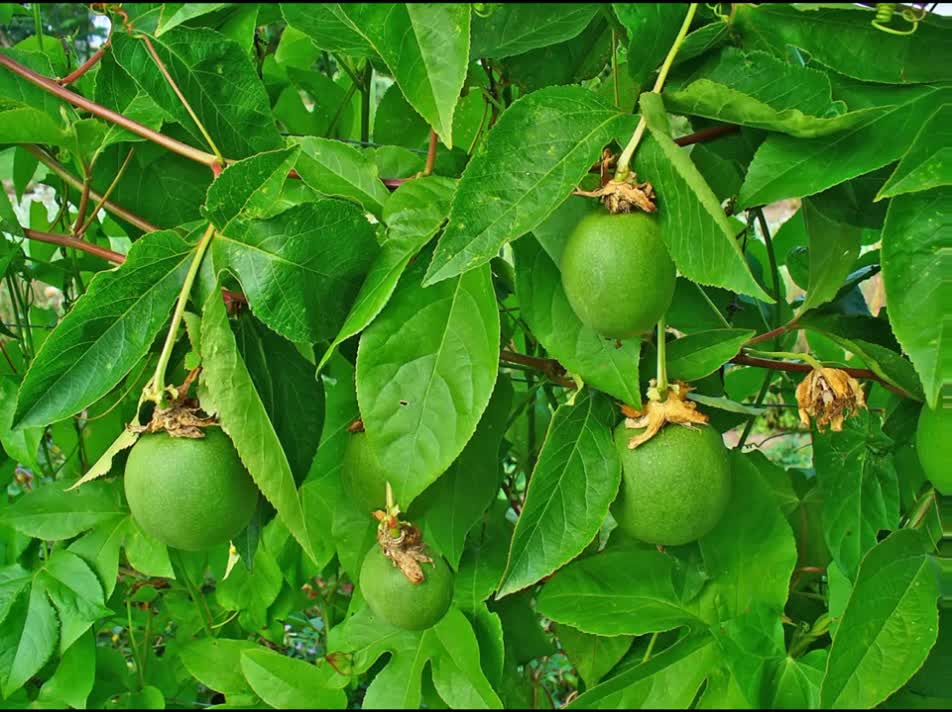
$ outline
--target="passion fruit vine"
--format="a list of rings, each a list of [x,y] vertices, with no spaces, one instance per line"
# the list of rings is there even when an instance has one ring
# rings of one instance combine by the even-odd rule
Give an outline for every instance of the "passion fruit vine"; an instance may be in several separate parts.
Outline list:
[[[125,493],[133,518],[144,531],[166,545],[179,549],[193,551],[203,550],[226,544],[246,527],[257,507],[258,490],[241,461],[229,437],[218,427],[205,429],[203,438],[173,437],[165,432],[143,434],[129,453],[124,479]]]
[[[676,269],[661,238],[656,218],[642,212],[613,215],[601,210],[588,215],[579,222],[570,235],[561,259],[562,285],[572,308],[583,323],[604,336],[619,339],[633,337],[651,329],[670,306],[675,291]]]

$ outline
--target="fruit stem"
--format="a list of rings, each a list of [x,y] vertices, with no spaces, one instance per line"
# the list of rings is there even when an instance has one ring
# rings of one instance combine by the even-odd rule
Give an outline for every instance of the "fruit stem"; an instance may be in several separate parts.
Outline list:
[[[778,351],[762,351],[754,349],[746,349],[747,353],[762,357],[801,360],[807,363],[815,369],[819,369],[823,367],[819,361],[807,353],[801,353]]]
[[[663,314],[657,325],[657,391],[662,398],[668,389],[668,382],[666,366],[665,318]]]
[[[660,93],[675,58],[687,34],[699,3],[691,3],[681,27],[662,65],[652,91],[656,93]],[[646,119],[642,114],[633,136],[618,159],[614,180],[620,182],[626,180],[630,172],[629,165],[646,129]]]
[[[199,242],[194,256],[182,286],[170,326],[157,366],[155,373],[144,399],[153,401],[160,408],[165,406],[166,397],[165,374],[176,339],[177,332],[182,320],[191,289],[203,258],[215,232],[214,226],[210,222]]]
[[[395,503],[392,488],[388,480],[386,484],[386,518],[389,536],[394,539],[398,539],[402,533],[400,528],[398,518],[399,510]]]

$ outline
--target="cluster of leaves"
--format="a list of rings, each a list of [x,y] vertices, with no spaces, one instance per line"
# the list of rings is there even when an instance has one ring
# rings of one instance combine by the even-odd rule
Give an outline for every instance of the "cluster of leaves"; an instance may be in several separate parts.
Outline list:
[[[231,707],[546,707],[572,696],[577,707],[857,707],[949,704],[948,657],[952,623],[936,602],[952,595],[949,579],[936,576],[941,506],[915,459],[914,433],[922,402],[935,407],[952,376],[948,323],[952,175],[946,158],[952,96],[952,22],[925,12],[911,35],[890,34],[870,24],[875,12],[859,6],[701,5],[660,94],[647,91],[685,19],[686,4],[165,4],[114,7],[108,48],[63,93],[35,77],[66,77],[81,61],[37,12],[39,32],[0,52],[0,160],[17,198],[45,183],[58,207],[53,218],[38,201],[24,212],[0,196],[0,267],[6,287],[0,368],[0,477],[9,485],[0,505],[0,694],[6,706]],[[722,522],[699,542],[662,551],[622,537],[608,513],[622,476],[611,435],[622,403],[638,408],[658,351],[651,339],[606,340],[577,320],[562,290],[558,258],[573,224],[597,205],[570,193],[593,182],[602,149],[624,147],[640,119],[648,127],[632,166],[658,193],[658,221],[679,274],[666,348],[668,374],[688,382],[717,430],[750,429],[769,404],[793,404],[797,380],[782,359],[754,368],[741,351],[752,338],[780,353],[806,349],[827,363],[865,369],[868,408],[852,415],[841,432],[812,432],[812,468],[784,469],[750,448],[732,451],[734,493]],[[191,295],[168,382],[200,365],[200,403],[218,417],[265,498],[231,552],[172,552],[139,529],[123,501],[121,438],[156,362],[176,302],[207,224],[216,229]],[[375,619],[353,586],[377,523],[342,490],[343,449],[358,418],[392,480],[401,507],[456,572],[455,603],[443,621],[423,632],[402,631]],[[799,210],[772,236],[762,206],[792,197]],[[871,311],[863,289],[883,284],[889,307]],[[37,304],[40,283],[56,287],[63,307]],[[105,477],[66,491],[98,461]],[[27,11],[5,3],[1,25]]]

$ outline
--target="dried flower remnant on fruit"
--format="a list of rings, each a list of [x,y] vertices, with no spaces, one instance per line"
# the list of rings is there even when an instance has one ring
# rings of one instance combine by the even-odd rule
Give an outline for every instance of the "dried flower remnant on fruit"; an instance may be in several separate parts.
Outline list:
[[[810,427],[810,417],[814,418],[818,430],[823,431],[826,425],[830,424],[833,431],[842,431],[844,417],[866,406],[864,393],[858,381],[843,370],[833,368],[821,367],[810,372],[797,387],[796,394],[801,422],[806,427]]]
[[[641,410],[635,410],[626,405],[621,405],[621,411],[626,417],[625,426],[630,429],[645,429],[643,433],[632,437],[628,444],[629,449],[634,449],[651,439],[669,422],[689,427],[693,425],[705,425],[708,421],[708,417],[696,409],[696,404],[686,400],[686,396],[692,389],[687,383],[677,382],[669,385],[666,398],[663,400],[657,389],[655,380],[653,378],[648,393],[648,401]]]
[[[581,196],[599,198],[611,214],[628,213],[639,209],[650,214],[656,211],[655,194],[652,184],[647,182],[638,182],[633,174],[623,181],[610,180],[595,191],[576,191],[575,194]]]
[[[404,575],[412,584],[420,584],[426,579],[421,564],[426,563],[432,564],[433,560],[426,552],[421,531],[412,524],[398,520],[395,514],[389,515],[381,509],[373,513],[380,523],[377,530],[377,541],[383,553]],[[394,530],[400,531],[397,536],[392,535]]]

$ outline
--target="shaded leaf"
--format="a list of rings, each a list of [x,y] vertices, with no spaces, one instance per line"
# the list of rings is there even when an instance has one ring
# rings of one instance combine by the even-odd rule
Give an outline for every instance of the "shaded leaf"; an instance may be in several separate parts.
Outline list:
[[[627,31],[629,40],[627,64],[632,78],[637,85],[644,85],[662,63],[676,38],[686,15],[687,7],[680,3],[613,3],[612,7],[616,16]]]
[[[802,215],[809,240],[809,280],[806,297],[801,307],[803,313],[834,298],[859,255],[862,231],[859,227],[844,224],[828,217],[809,200],[803,201]]]
[[[568,626],[558,626],[558,637],[564,651],[588,687],[593,687],[620,661],[631,646],[633,638],[629,636],[597,636],[584,633]]]
[[[340,201],[321,200],[293,207],[272,218],[230,223],[226,233],[216,235],[211,247],[216,269],[227,269],[237,275],[254,314],[270,328],[292,341],[311,342],[331,337],[339,329],[377,250],[372,228],[359,208]]]
[[[335,674],[328,664],[319,667],[302,660],[295,659],[267,649],[244,649],[240,655],[240,669],[256,694],[269,705],[278,709],[342,709],[346,707],[346,696],[342,690],[329,687]]]
[[[599,10],[595,5],[562,3],[550,5],[527,3],[497,5],[488,17],[473,16],[471,57],[475,59],[484,58],[499,59],[570,39],[581,33]]]
[[[668,373],[671,378],[686,381],[698,380],[714,372],[738,354],[742,345],[754,335],[754,331],[739,329],[715,329],[690,334],[666,344],[666,358]]]
[[[72,538],[85,531],[107,522],[124,517],[127,513],[121,501],[117,482],[97,482],[88,484],[78,491],[66,492],[67,482],[58,482],[39,487],[22,497],[4,513],[4,522],[32,538],[54,541]]]

